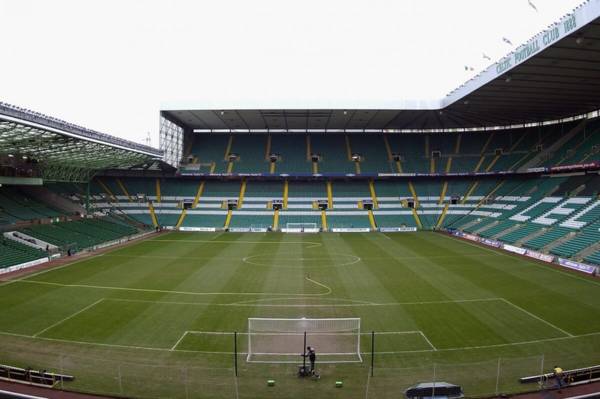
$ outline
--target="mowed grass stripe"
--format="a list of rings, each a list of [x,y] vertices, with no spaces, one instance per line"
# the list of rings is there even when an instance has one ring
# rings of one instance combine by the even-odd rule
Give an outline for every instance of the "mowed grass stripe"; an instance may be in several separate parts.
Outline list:
[[[422,331],[437,351],[416,335],[400,340],[381,335],[376,342],[377,367],[428,367],[433,363],[466,363],[508,357],[544,356],[568,367],[586,366],[598,358],[600,343],[600,297],[597,284],[582,277],[566,278],[565,274],[524,259],[500,254],[434,233],[400,234],[329,234],[313,235],[173,233],[159,237],[165,241],[146,241],[63,268],[0,287],[0,335],[4,336],[2,353],[19,353],[19,362],[36,365],[35,352],[28,358],[26,347],[36,347],[37,352],[78,353],[85,359],[88,352],[107,357],[126,349],[127,361],[151,362],[147,349],[164,361],[184,367],[194,358],[218,367],[231,366],[231,343],[197,343],[182,341],[191,351],[170,351],[186,330],[245,331],[248,317],[328,317],[361,317],[363,331]],[[367,363],[343,370],[332,366],[328,373],[354,379],[367,374]],[[255,267],[243,261],[244,257],[263,254],[270,263]],[[359,256],[361,261],[349,266],[339,266],[339,254]],[[68,317],[102,298],[107,299],[72,317]],[[273,372],[287,374],[287,369],[273,366]],[[311,261],[313,254],[332,263]],[[36,339],[30,337],[58,322]],[[368,335],[362,349],[369,354]],[[254,368],[252,372],[262,376],[264,369]]]
[[[577,334],[583,334],[600,330],[600,303],[596,281],[583,278],[584,282],[590,282],[595,284],[582,284],[582,277],[570,278],[564,278],[565,274],[571,277],[570,273],[555,273],[556,269],[519,257],[500,253],[497,258],[486,258],[479,261],[486,273],[473,273],[466,270],[457,270],[457,273],[470,276],[477,281],[478,285],[487,289],[494,296],[503,297],[520,307],[564,330]],[[445,245],[464,244],[474,249],[496,253],[490,249],[469,245],[470,243],[455,239],[442,234],[435,234],[437,240],[442,241]]]
[[[409,302],[420,301],[418,297],[409,298],[404,295],[407,284],[413,284],[413,289],[421,284],[418,277],[409,273],[399,278],[391,277],[399,274],[400,270],[396,267],[396,263],[389,254],[378,244],[379,240],[373,239],[367,234],[340,235],[338,239],[343,242],[344,250],[350,251],[364,259],[376,254],[385,259],[378,262],[363,259],[360,266],[353,269],[351,274],[340,271],[339,277],[347,286],[354,287],[353,293],[364,292],[369,294],[369,299],[378,303],[405,301]],[[403,308],[399,308],[392,323],[386,316],[372,321],[372,325],[363,327],[372,330],[419,330],[419,326],[409,312]]]
[[[223,311],[211,304],[164,302],[160,301],[126,300],[107,298],[95,302],[44,329],[36,335],[79,341],[124,345],[166,348],[172,346],[185,331],[202,330],[229,332],[246,330],[246,320],[254,315],[253,307],[234,307],[228,310],[229,318],[219,317]],[[551,338],[562,334],[546,329],[543,323],[515,309],[503,300],[460,303],[416,304],[384,308],[378,307],[353,309],[345,308],[319,308],[320,317],[360,317],[364,325],[371,326],[375,321],[386,317],[400,320],[402,315],[407,314],[420,325],[424,326],[424,332],[432,346],[439,348],[453,347],[457,343],[466,346],[497,344]],[[295,309],[285,308],[281,309],[262,309],[264,317],[294,317]],[[410,331],[407,322],[396,324],[387,323],[393,331]],[[494,334],[499,330],[505,330],[509,336]],[[538,332],[534,335],[529,335],[530,327]],[[464,335],[466,329],[477,334]]]

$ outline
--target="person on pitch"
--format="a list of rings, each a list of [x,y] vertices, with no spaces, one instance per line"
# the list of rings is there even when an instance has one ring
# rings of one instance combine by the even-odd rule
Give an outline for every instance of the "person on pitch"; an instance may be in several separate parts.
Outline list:
[[[304,358],[308,357],[308,358],[310,362],[310,373],[314,375],[316,374],[315,372],[316,352],[314,348],[310,346],[307,346],[306,351],[303,355]]]

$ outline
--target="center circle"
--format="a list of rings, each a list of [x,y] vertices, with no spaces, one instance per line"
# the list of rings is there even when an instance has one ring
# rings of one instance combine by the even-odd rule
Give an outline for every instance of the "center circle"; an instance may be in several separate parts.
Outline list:
[[[247,264],[255,266],[284,268],[291,269],[322,268],[333,268],[353,265],[361,261],[361,258],[357,256],[345,254],[329,254],[331,257],[324,257],[311,255],[299,257],[288,257],[281,261],[273,260],[273,254],[261,254],[259,255],[254,255],[242,258],[242,261]]]

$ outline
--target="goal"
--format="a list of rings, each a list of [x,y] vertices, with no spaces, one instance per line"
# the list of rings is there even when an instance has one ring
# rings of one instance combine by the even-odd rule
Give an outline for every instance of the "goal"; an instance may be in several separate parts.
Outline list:
[[[317,363],[335,363],[362,362],[360,350],[360,318],[303,318],[299,319],[281,318],[248,318],[248,349],[247,362],[267,363],[299,363],[302,359],[300,354],[305,352],[305,346],[312,346],[317,350]]]
[[[297,233],[316,233],[320,231],[316,223],[286,223],[286,227],[282,229],[282,232]]]

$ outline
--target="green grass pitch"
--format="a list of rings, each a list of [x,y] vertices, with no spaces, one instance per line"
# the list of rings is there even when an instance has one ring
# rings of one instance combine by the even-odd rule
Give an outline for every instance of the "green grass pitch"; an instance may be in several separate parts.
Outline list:
[[[518,385],[518,377],[546,372],[556,363],[565,368],[600,364],[600,281],[435,233],[422,232],[401,234],[307,234],[167,233],[69,265],[0,283],[0,362],[72,373],[77,379],[64,388],[132,397],[291,398],[308,396],[316,398],[397,398],[409,385],[435,380],[462,384],[467,396],[482,396],[537,388]],[[248,317],[301,318],[360,317],[362,334],[361,341],[362,362],[320,364],[321,380],[296,378],[296,364],[250,363],[246,361]],[[234,331],[238,331],[238,376],[234,376]],[[371,331],[375,331],[374,370],[371,378]],[[267,379],[277,380],[274,387],[267,387]],[[335,381],[343,381],[343,388],[335,389]]]

